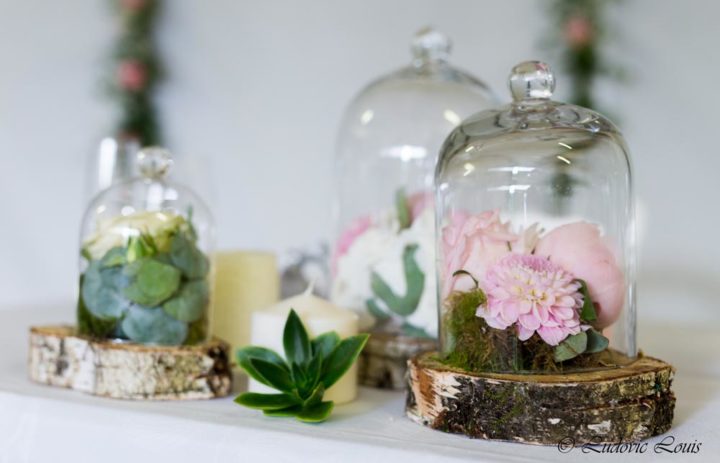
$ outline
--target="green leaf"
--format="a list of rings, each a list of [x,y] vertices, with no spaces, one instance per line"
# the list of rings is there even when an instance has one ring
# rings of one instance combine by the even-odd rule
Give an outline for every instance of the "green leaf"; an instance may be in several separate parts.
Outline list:
[[[167,299],[179,288],[181,274],[179,270],[174,267],[149,258],[144,258],[135,261],[125,267],[125,274],[133,278],[133,283],[124,290],[125,297],[140,305],[148,307],[153,307],[158,305]]]
[[[581,286],[580,291],[583,296],[583,305],[580,312],[580,319],[587,322],[597,321],[597,316],[594,304],[590,295],[589,290],[585,281],[581,279],[576,280]]]
[[[325,392],[325,389],[322,383],[319,383],[314,389],[309,397],[303,402],[303,406],[306,407],[314,405],[321,402]]]
[[[334,349],[325,363],[321,380],[325,388],[328,389],[342,377],[356,360],[362,350],[370,335],[364,334],[354,336],[349,337],[341,341],[339,345]]]
[[[253,366],[250,361],[252,359],[260,359],[274,364],[285,371],[287,375],[291,374],[289,368],[283,359],[275,352],[267,348],[256,346],[248,346],[238,350],[236,355],[238,363],[248,374],[249,376],[263,384],[273,387]]]
[[[586,332],[582,332],[568,337],[554,349],[554,360],[557,362],[562,362],[576,357],[586,351],[588,339]]]
[[[411,212],[409,202],[405,193],[404,189],[400,188],[396,193],[395,197],[395,201],[396,211],[399,223],[400,229],[401,230],[409,228],[411,226],[412,222]]]
[[[189,279],[199,279],[203,278],[207,275],[209,268],[209,260],[184,233],[178,233],[173,237],[170,249],[170,258],[174,266],[181,270],[183,275]]]
[[[332,331],[321,334],[313,339],[312,338],[311,344],[313,357],[314,356],[322,355],[323,358],[328,358],[333,349],[340,343],[340,337],[336,332]]]
[[[300,404],[299,403],[296,397],[289,394],[264,394],[247,392],[235,397],[234,402],[238,404],[249,408],[265,410],[277,410]]]
[[[304,398],[308,396],[312,392],[312,388],[315,385],[310,385],[308,376],[307,371],[303,367],[293,363],[291,365],[291,380],[295,386],[295,388],[300,396]]]
[[[302,409],[296,416],[300,421],[311,423],[319,423],[327,420],[331,414],[335,404],[331,401],[325,401]]]
[[[126,257],[127,262],[131,263],[143,258],[152,256],[157,252],[157,248],[152,237],[146,234],[140,234],[142,235],[130,237],[127,248]]]
[[[255,371],[265,380],[264,383],[282,392],[293,393],[296,388],[288,371],[275,363],[256,358],[250,358],[249,361]]]
[[[129,309],[121,324],[122,331],[127,335],[129,339],[135,342],[147,344],[168,345],[179,345],[183,343],[187,337],[188,329],[187,323],[176,320],[165,313],[160,307],[152,308],[147,308],[133,305]]]
[[[606,337],[596,330],[591,328],[585,332],[587,335],[587,344],[586,353],[595,353],[604,351],[609,345],[609,341]]]
[[[391,316],[381,309],[375,300],[371,299],[366,299],[366,306],[370,314],[378,320],[381,321],[387,320],[391,318]]]
[[[102,268],[106,268],[124,265],[128,262],[126,256],[127,250],[123,247],[115,247],[107,251],[105,255],[101,258],[100,264]]]
[[[302,405],[297,405],[289,407],[283,409],[271,410],[264,410],[263,412],[265,416],[274,417],[296,417],[302,410]]]
[[[415,312],[422,296],[425,281],[425,277],[414,257],[418,247],[417,243],[406,246],[403,252],[403,264],[406,283],[406,294],[401,297],[395,294],[389,286],[376,272],[372,272],[371,277],[371,288],[376,297],[383,301],[390,310],[400,316],[406,317]]]
[[[283,336],[283,342],[285,357],[290,364],[294,363],[300,365],[304,365],[310,360],[311,354],[311,346],[307,332],[301,320],[295,311],[291,309],[285,324]]]
[[[101,269],[101,265],[100,261],[91,261],[81,280],[80,296],[86,309],[95,317],[102,320],[117,320],[125,313],[132,303],[124,298],[121,291],[121,286],[125,283],[119,268],[115,268]]]
[[[202,317],[209,302],[208,286],[206,280],[192,280],[182,285],[179,292],[174,296],[163,304],[163,309],[170,315],[179,320],[187,322],[194,322]]]
[[[306,383],[303,388],[303,397],[305,397],[306,393],[314,391],[319,383],[322,374],[324,363],[324,354],[319,353],[314,355],[307,367],[306,372]]]
[[[98,337],[106,337],[112,335],[116,328],[118,321],[116,318],[102,319],[93,315],[88,309],[84,302],[84,298],[82,296],[78,298],[77,309],[77,320],[79,332],[82,334]],[[81,275],[80,280],[80,288],[83,288],[83,284],[84,276]]]

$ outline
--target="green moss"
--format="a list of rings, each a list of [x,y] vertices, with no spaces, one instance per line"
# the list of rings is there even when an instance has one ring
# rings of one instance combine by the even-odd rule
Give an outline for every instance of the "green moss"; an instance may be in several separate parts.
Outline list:
[[[559,363],[554,360],[554,347],[547,344],[536,333],[526,341],[519,341],[513,327],[503,330],[489,327],[481,317],[476,316],[477,307],[487,302],[484,293],[479,288],[468,292],[455,292],[449,299],[443,325],[443,332],[447,353],[441,357],[440,361],[449,366],[472,372],[480,372],[484,371],[529,373],[534,372],[552,373],[580,369],[606,368],[616,366],[612,353],[608,350],[597,353],[580,355],[570,360]]]
[[[188,325],[188,334],[186,339],[184,343],[186,345],[192,345],[199,344],[206,341],[208,329],[208,322],[207,317],[203,317],[193,322]]]

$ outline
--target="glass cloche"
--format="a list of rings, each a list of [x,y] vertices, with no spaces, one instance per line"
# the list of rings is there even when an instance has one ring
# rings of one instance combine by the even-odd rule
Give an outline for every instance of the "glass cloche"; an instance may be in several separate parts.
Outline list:
[[[165,177],[172,164],[170,153],[162,148],[152,147],[141,150],[136,157],[140,177],[116,184],[102,191],[91,202],[82,221],[80,281],[77,315],[79,333],[93,337],[122,340],[145,344],[164,345],[188,345],[204,342],[208,337],[210,292],[212,287],[209,257],[213,249],[214,229],[210,213],[204,203],[188,188],[168,182]]]
[[[514,102],[500,108],[483,111],[467,119],[449,135],[441,151],[436,173],[438,274],[442,356],[448,364],[471,371],[539,373],[608,367],[629,362],[636,356],[634,254],[634,213],[628,152],[622,135],[608,119],[589,109],[550,100],[556,81],[547,64],[527,61],[513,68],[509,83]]]
[[[438,151],[446,135],[467,116],[478,110],[490,107],[496,101],[487,86],[476,78],[451,66],[448,62],[451,44],[446,35],[426,27],[416,35],[411,48],[413,58],[411,64],[371,83],[356,96],[347,109],[339,133],[337,148],[335,221],[336,232],[331,264],[333,277],[331,296],[336,304],[359,311],[363,329],[416,337],[437,337],[437,310],[435,297],[434,248],[433,176]]]

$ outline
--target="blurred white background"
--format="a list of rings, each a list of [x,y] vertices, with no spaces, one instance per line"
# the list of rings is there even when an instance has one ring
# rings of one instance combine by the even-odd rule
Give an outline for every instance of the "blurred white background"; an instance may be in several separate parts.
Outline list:
[[[409,62],[409,39],[418,28],[429,23],[448,33],[455,42],[452,62],[485,80],[506,101],[505,79],[512,65],[529,58],[547,59],[547,53],[537,45],[549,22],[541,0],[488,1],[466,0],[366,0],[360,1],[294,0],[168,0],[160,24],[160,49],[169,75],[158,101],[167,144],[176,152],[188,181],[209,198],[218,222],[220,247],[258,248],[278,251],[313,244],[329,236],[331,221],[328,215],[334,139],[342,111],[354,94],[371,79]],[[632,149],[642,232],[639,273],[640,315],[642,319],[716,321],[720,319],[720,158],[717,147],[720,99],[720,65],[718,17],[720,6],[716,1],[625,0],[613,15],[614,42],[608,52],[612,60],[622,63],[633,77],[630,83],[602,88],[600,102],[618,121]],[[111,128],[112,103],[104,99],[99,83],[115,31],[114,19],[106,1],[93,0],[0,0],[0,309],[61,301],[71,305],[76,286],[78,230],[85,199],[85,167],[100,138]]]

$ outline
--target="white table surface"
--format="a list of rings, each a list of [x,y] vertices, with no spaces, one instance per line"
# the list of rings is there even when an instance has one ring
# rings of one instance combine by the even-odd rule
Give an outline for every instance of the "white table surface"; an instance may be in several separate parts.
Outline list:
[[[27,328],[34,324],[48,324],[73,321],[72,305],[0,311],[0,462],[16,463],[25,462],[256,462],[312,461],[377,463],[382,461],[413,462],[464,461],[573,461],[577,460],[632,461],[720,461],[720,367],[717,328],[646,326],[640,333],[640,343],[647,353],[673,363],[678,368],[674,388],[678,399],[674,427],[668,434],[650,440],[645,454],[586,455],[579,447],[563,455],[555,448],[476,440],[434,431],[415,424],[403,416],[404,393],[362,389],[357,402],[337,407],[330,421],[319,425],[308,425],[290,419],[266,418],[260,413],[234,405],[232,397],[207,401],[169,402],[136,402],[98,398],[73,391],[34,384],[26,378]],[[653,446],[666,436],[674,436],[676,443],[701,443],[700,452],[693,455],[655,454]]]

